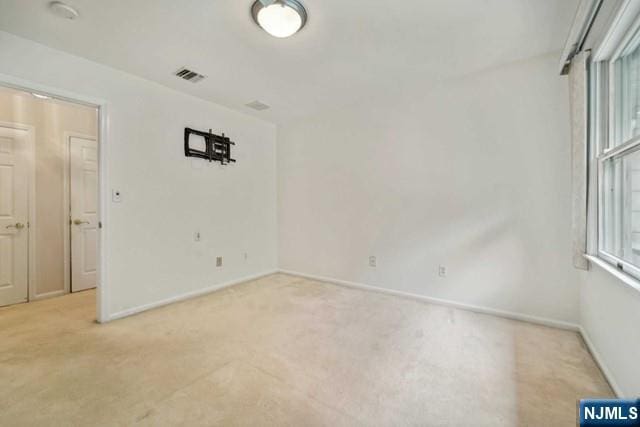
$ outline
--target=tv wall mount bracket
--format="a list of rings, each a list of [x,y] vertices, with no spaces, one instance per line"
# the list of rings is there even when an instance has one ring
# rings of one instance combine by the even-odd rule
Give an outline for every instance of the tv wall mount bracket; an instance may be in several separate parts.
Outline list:
[[[210,128],[208,133],[189,128],[185,128],[184,137],[184,148],[186,157],[195,157],[204,159],[210,162],[217,161],[224,165],[237,161],[231,158],[231,146],[236,144],[223,134],[219,135],[213,134]],[[194,148],[190,146],[190,135],[196,135],[204,138],[205,146],[204,150]]]

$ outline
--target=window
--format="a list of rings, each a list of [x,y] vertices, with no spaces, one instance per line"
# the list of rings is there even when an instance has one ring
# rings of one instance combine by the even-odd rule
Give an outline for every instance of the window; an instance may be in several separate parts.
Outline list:
[[[599,221],[597,240],[598,255],[622,270],[640,279],[640,32],[634,30],[620,41],[614,53],[606,60],[592,64],[592,118],[597,123],[592,129],[593,136],[592,147],[596,154],[591,170],[597,173],[598,186],[597,209]]]
[[[613,63],[613,68],[615,79],[613,86],[612,97],[613,107],[612,111],[613,115],[614,127],[613,142],[615,146],[623,144],[628,142],[640,135],[640,45],[640,37],[636,36],[628,46],[624,48],[620,56]]]

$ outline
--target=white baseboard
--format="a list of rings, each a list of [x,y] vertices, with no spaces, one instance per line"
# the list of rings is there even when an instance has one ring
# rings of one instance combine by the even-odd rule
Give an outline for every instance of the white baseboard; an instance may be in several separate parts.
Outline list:
[[[253,275],[244,277],[212,286],[188,292],[168,298],[162,300],[123,310],[112,314],[108,316],[108,321],[119,319],[143,312],[149,310],[177,302],[197,297],[249,281],[264,277],[278,272],[277,268],[268,271]]]
[[[384,288],[376,286],[342,280],[333,278],[314,275],[293,271],[280,269],[279,272],[286,274],[302,277],[348,287],[372,291],[426,302],[435,304],[448,306],[483,314],[487,314],[547,326],[579,332],[580,328],[579,325],[569,322],[502,310],[442,299],[416,294]]]
[[[579,327],[579,331],[590,352],[615,394],[619,398],[623,398],[623,394],[613,376],[613,375],[604,362],[604,360],[596,348],[590,337],[587,332],[583,327]]]

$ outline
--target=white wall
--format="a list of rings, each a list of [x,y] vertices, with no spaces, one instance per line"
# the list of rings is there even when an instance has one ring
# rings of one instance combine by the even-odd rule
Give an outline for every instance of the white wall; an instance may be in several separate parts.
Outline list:
[[[591,342],[602,366],[606,370],[614,386],[621,395],[630,398],[640,397],[640,370],[638,366],[640,359],[640,293],[618,279],[598,266],[593,265],[589,272],[583,272],[580,276],[580,322],[588,338]]]
[[[414,87],[403,90],[399,80],[399,96],[382,95],[347,108],[278,129],[279,264],[282,269],[360,283],[494,309],[574,323],[578,321],[577,273],[572,268],[570,230],[570,154],[567,80],[557,75],[557,55],[553,54],[493,69],[439,85],[436,89]],[[437,277],[440,263],[448,268],[447,278]],[[368,256],[377,255],[377,268],[368,267]]]
[[[110,186],[122,190],[124,202],[108,205],[108,224],[109,315],[275,268],[279,237],[280,268],[568,322],[580,321],[621,392],[630,396],[639,394],[640,322],[639,295],[597,267],[581,274],[572,269],[570,233],[570,167],[567,83],[556,75],[557,55],[540,57],[441,84],[437,89],[399,87],[398,96],[379,96],[348,108],[279,129],[278,226],[276,230],[275,126],[112,69],[0,32],[0,73],[109,101]],[[239,163],[225,168],[183,158],[182,133],[185,126],[223,131],[239,143],[233,152]],[[214,267],[214,256],[223,255],[226,263],[221,270]],[[368,255],[378,256],[378,268],[367,267]],[[448,266],[448,278],[437,277],[439,264]],[[192,242],[194,230],[202,231],[202,243]]]
[[[110,314],[163,300],[218,284],[271,270],[276,267],[275,126],[127,74],[32,42],[0,31],[0,74],[17,77],[59,89],[105,100],[109,103],[109,161],[107,171],[111,187],[121,190],[124,199],[121,204],[108,203],[104,233],[108,236],[108,309]],[[183,134],[185,126],[224,132],[237,143],[233,152],[238,163],[226,167],[195,161],[201,167],[195,169],[183,153]],[[215,268],[216,255],[224,256],[224,268]],[[202,242],[195,243],[192,236],[197,229],[202,232]],[[244,261],[243,252],[248,252],[248,259]]]

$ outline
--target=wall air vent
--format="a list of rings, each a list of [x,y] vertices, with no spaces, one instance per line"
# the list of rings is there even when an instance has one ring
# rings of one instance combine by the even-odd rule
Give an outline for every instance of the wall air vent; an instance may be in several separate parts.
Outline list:
[[[269,106],[261,102],[256,100],[246,104],[244,104],[248,107],[258,111],[262,111],[270,108]]]
[[[176,72],[175,71],[175,75],[185,80],[195,83],[205,78],[205,76],[193,71],[186,68],[182,68]]]

